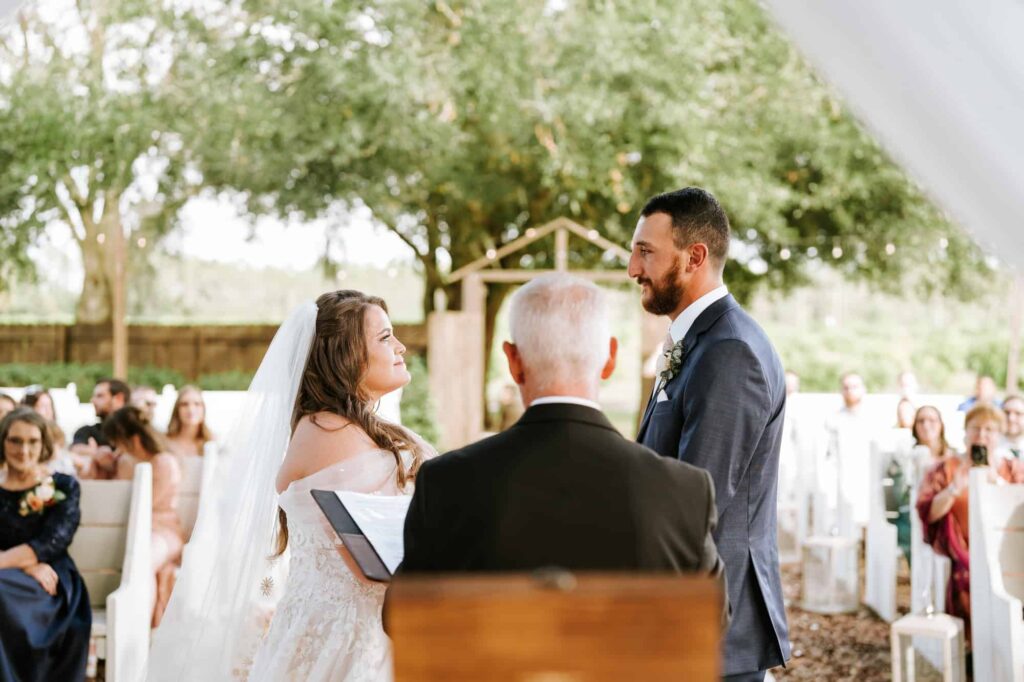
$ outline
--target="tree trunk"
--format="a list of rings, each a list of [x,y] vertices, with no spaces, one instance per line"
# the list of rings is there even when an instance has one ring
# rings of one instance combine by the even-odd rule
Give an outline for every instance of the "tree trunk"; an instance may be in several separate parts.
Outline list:
[[[93,230],[86,229],[86,238],[80,242],[84,273],[83,288],[76,307],[76,322],[87,324],[107,324],[111,321],[112,283],[108,275],[108,269],[105,262],[107,258],[108,244],[97,241],[97,235],[102,234],[97,227]]]
[[[113,284],[116,271],[116,260],[113,246],[115,231],[122,231],[123,227],[119,207],[119,195],[112,191],[106,193],[106,199],[99,223],[92,220],[93,213],[91,209],[81,211],[81,217],[85,230],[85,238],[79,242],[82,253],[84,276],[82,293],[76,307],[76,322],[87,324],[111,324],[112,317],[114,288]]]
[[[490,365],[496,327],[496,319],[503,303],[515,285],[492,283],[488,285],[487,302],[485,312],[484,359],[484,366],[485,388]]]

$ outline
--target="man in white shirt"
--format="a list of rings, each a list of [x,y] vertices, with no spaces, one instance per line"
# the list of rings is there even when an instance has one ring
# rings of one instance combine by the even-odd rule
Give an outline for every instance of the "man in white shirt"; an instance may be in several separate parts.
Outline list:
[[[1006,418],[1006,430],[1001,440],[1000,449],[1016,459],[1021,459],[1024,452],[1024,397],[1015,394],[1006,397],[1003,403],[1003,408]]]

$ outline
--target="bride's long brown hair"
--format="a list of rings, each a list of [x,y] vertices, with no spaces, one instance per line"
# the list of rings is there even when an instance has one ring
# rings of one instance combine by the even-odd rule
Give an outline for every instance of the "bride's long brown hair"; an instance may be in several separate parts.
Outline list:
[[[423,442],[402,426],[382,420],[374,412],[375,404],[363,387],[363,379],[368,369],[369,357],[365,333],[365,314],[371,306],[377,306],[387,312],[387,305],[383,299],[352,290],[340,290],[321,295],[316,302],[318,311],[314,335],[309,354],[301,379],[291,420],[292,434],[303,417],[311,416],[311,421],[319,426],[314,415],[325,411],[340,416],[349,421],[342,429],[353,425],[365,432],[378,447],[393,454],[397,467],[397,482],[400,488],[413,480],[428,450]],[[287,549],[288,535],[285,511],[279,507],[278,517],[279,525],[275,557]],[[411,460],[407,465],[402,456],[403,449],[411,455]]]

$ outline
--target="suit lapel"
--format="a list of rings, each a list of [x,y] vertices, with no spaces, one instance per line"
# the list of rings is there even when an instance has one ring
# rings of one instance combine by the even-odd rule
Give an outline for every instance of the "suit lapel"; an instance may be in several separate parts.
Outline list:
[[[730,294],[720,299],[711,305],[698,316],[684,338],[683,344],[685,351],[683,358],[683,365],[700,336],[710,329],[725,313],[740,306]],[[649,401],[643,417],[637,437],[637,441],[642,443],[648,427],[653,412],[657,402],[657,395],[669,382],[655,390]],[[684,373],[681,366],[679,374]]]

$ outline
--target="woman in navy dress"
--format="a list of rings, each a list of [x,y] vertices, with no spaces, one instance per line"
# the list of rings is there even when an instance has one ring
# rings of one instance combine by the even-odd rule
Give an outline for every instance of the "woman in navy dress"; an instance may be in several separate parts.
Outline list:
[[[86,587],[67,551],[80,521],[79,499],[80,489],[76,479],[63,474],[49,474],[44,463],[53,455],[53,444],[45,421],[31,409],[16,409],[0,421],[0,463],[4,464],[5,474],[0,484],[0,681],[41,682],[45,680],[84,680],[91,628],[91,611]]]

